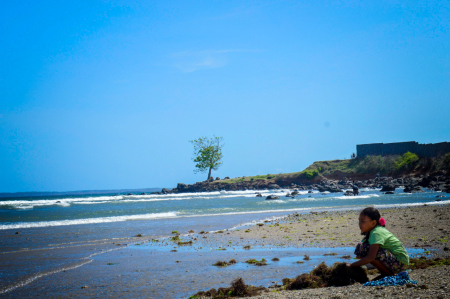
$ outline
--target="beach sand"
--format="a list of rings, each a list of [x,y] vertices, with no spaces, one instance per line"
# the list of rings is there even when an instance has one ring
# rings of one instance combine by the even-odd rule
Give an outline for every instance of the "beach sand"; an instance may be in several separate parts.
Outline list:
[[[208,235],[210,242],[225,245],[232,241],[234,246],[262,246],[268,248],[288,246],[309,247],[346,247],[355,246],[362,238],[358,224],[359,210],[322,212],[312,212],[308,214],[292,214],[284,218],[255,225],[247,228]],[[449,257],[448,244],[450,225],[450,207],[445,205],[420,205],[422,206],[380,209],[381,214],[387,221],[386,228],[399,238],[406,247],[422,248],[429,252],[429,258],[442,257]],[[364,287],[360,284],[337,288],[335,287],[294,291],[280,291],[264,293],[254,298],[373,298],[378,297],[401,298],[450,298],[450,289],[447,285],[450,278],[450,266],[439,266],[422,270],[411,270],[410,275],[411,279],[418,281],[418,285],[414,287]],[[260,271],[264,271],[263,266]]]

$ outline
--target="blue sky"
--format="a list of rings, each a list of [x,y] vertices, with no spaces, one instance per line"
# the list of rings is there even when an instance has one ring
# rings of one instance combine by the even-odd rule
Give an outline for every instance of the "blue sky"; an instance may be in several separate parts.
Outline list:
[[[0,4],[0,164],[0,192],[45,191],[162,187],[175,187],[178,182],[192,183],[206,179],[206,174],[193,174],[192,145],[187,141],[202,136],[224,136],[224,165],[212,175],[223,177],[300,171],[316,160],[348,158],[360,143],[411,141],[426,143],[450,141],[450,1],[315,1],[144,1],[8,1]]]

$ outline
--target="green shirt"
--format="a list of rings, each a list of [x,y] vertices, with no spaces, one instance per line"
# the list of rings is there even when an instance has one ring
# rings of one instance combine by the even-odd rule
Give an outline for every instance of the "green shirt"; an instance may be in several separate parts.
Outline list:
[[[400,262],[406,265],[409,265],[409,257],[402,243],[393,234],[383,227],[378,225],[371,232],[368,241],[369,245],[375,244],[379,244],[380,248],[389,250]]]

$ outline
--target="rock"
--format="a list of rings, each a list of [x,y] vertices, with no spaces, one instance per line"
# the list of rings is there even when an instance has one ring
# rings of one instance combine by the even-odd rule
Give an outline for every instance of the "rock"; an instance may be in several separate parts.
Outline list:
[[[313,191],[309,190],[308,193],[313,193]]]
[[[274,195],[270,195],[266,197],[266,200],[272,200],[279,199],[279,196]]]
[[[389,184],[387,184],[383,185],[381,190],[379,191],[383,192],[390,191],[395,191],[395,185],[391,183]]]
[[[207,181],[209,182],[213,182],[214,180],[214,178],[213,177],[209,177]]]
[[[161,190],[162,195],[163,194],[169,194],[170,192],[168,189],[164,188]]]
[[[189,186],[183,183],[178,183],[177,185],[177,189],[181,191],[182,190],[188,189],[186,188]]]
[[[15,232],[15,234],[20,234],[20,232]]]
[[[384,193],[382,194],[395,194],[394,191],[388,191]]]
[[[231,178],[227,176],[223,179],[226,180]]]
[[[290,192],[286,193],[285,197],[294,197],[289,193]]]
[[[220,180],[219,176],[218,178],[217,176],[215,180]]]
[[[279,185],[275,184],[271,184],[267,187],[270,189],[281,189]]]
[[[348,192],[347,190],[344,194],[344,196],[354,196],[354,193],[353,192],[348,190]]]
[[[262,197],[262,194],[260,193],[256,193],[256,197]]]
[[[291,195],[296,196],[294,195],[299,195],[299,194],[298,190],[294,190],[291,194]]]
[[[409,193],[423,192],[423,190],[421,186],[417,185],[418,186],[409,186],[405,187],[404,192]]]

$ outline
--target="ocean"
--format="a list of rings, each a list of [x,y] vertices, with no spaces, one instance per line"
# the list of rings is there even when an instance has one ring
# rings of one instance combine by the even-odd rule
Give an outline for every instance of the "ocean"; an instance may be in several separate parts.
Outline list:
[[[393,195],[384,195],[380,190],[362,189],[361,196],[347,197],[340,193],[326,193],[301,191],[296,198],[284,197],[288,190],[263,190],[261,198],[255,196],[255,191],[230,191],[157,195],[95,195],[7,198],[0,198],[0,296],[5,298],[24,297],[33,297],[41,291],[44,297],[72,296],[76,297],[88,294],[92,296],[131,297],[166,298],[184,298],[196,291],[215,285],[225,285],[230,282],[222,276],[227,270],[222,270],[221,275],[216,275],[218,270],[208,265],[220,255],[227,258],[235,255],[244,256],[249,254],[242,250],[218,252],[215,244],[205,243],[201,246],[177,249],[179,258],[193,263],[188,269],[176,264],[170,247],[152,244],[152,239],[164,240],[171,237],[174,230],[185,236],[191,229],[195,232],[237,229],[253,225],[264,220],[273,220],[292,213],[308,213],[312,211],[321,211],[359,209],[370,205],[379,208],[391,208],[403,206],[449,204],[450,200],[436,201],[438,193],[426,190],[422,193],[406,194],[399,188]],[[249,281],[271,283],[274,277],[260,274],[257,269],[241,269]],[[293,269],[291,264],[281,265],[275,271],[282,271],[285,276],[299,271],[298,266]],[[271,250],[287,260],[293,249],[280,248]],[[280,200],[264,200],[269,193],[280,196]],[[336,249],[343,254],[351,254],[352,248]],[[96,289],[82,288],[84,284],[94,282]],[[209,278],[206,283],[195,278],[206,274]],[[306,270],[314,265],[313,260],[301,266]],[[261,257],[268,253],[264,248],[259,248]],[[202,253],[202,263],[194,257]],[[178,290],[171,287],[174,282],[179,284]],[[313,249],[303,248],[302,254]],[[104,285],[101,293],[97,285]],[[196,268],[205,262],[205,268]],[[326,247],[314,250],[327,251]],[[331,263],[334,257],[327,257]]]

